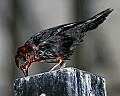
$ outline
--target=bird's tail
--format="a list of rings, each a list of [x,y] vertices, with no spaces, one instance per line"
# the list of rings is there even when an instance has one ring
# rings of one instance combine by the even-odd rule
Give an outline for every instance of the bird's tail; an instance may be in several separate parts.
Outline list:
[[[88,23],[88,26],[87,31],[90,30],[92,30],[98,27],[99,24],[103,23],[103,22],[106,18],[113,10],[114,9],[109,8],[99,13],[93,17],[87,20],[86,23]]]

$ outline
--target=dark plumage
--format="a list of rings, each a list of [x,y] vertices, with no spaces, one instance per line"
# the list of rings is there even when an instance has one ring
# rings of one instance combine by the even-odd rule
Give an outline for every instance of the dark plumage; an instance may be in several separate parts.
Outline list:
[[[114,10],[110,8],[100,13],[89,19],[84,21],[71,23],[58,26],[50,28],[50,29],[43,30],[38,33],[37,34],[32,36],[23,46],[19,47],[17,51],[15,56],[15,60],[17,67],[20,67],[23,72],[25,76],[28,76],[28,69],[30,66],[32,62],[40,61],[41,62],[58,63],[62,66],[65,62],[64,61],[69,59],[69,58],[73,53],[75,50],[77,45],[81,42],[87,31],[92,30],[98,27],[99,24],[103,23],[103,22],[106,18],[106,17]]]

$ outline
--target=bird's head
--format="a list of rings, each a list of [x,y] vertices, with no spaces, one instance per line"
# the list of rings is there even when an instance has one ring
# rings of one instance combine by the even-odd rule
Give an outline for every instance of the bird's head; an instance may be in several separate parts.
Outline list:
[[[27,44],[22,45],[24,46],[19,47],[15,55],[15,60],[16,66],[22,70],[25,77],[28,76],[28,71],[31,64],[31,60],[30,56],[29,52],[30,53],[28,50],[29,48]]]

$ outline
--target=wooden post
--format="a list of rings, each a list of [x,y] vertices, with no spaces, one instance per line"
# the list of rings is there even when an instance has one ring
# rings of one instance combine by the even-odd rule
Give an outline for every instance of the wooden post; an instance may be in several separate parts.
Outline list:
[[[106,96],[106,89],[105,80],[104,78],[91,73],[74,68],[70,67],[71,68],[67,68],[56,70],[51,72],[47,72],[39,74],[32,76],[22,78],[14,80],[14,96]]]

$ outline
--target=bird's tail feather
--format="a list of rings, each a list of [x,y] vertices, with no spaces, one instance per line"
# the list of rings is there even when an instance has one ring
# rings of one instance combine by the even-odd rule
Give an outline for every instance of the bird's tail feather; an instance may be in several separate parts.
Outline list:
[[[99,13],[93,17],[87,20],[86,23],[88,23],[88,29],[87,27],[88,30],[86,31],[91,30],[92,30],[98,27],[99,24],[103,23],[106,18],[113,10],[114,9],[109,8]]]

